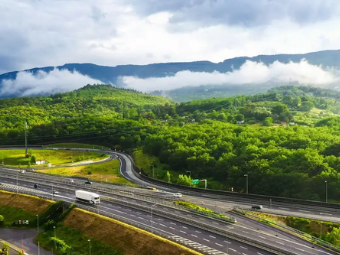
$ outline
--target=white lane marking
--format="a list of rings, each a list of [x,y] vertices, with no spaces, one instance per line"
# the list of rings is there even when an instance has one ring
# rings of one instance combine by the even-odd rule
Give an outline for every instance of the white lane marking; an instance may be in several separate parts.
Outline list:
[[[301,251],[305,251],[305,250],[298,248],[294,247],[297,249]]]
[[[190,235],[197,238],[197,236],[192,234]]]
[[[325,213],[319,213],[322,215],[331,215],[333,214]]]
[[[189,229],[185,226],[182,226],[182,228]]]
[[[226,243],[231,244],[231,242],[227,241],[223,241]]]
[[[245,231],[241,231],[248,234],[250,233],[246,231]]]
[[[164,225],[159,223],[159,225],[163,226],[164,227],[168,227]]]
[[[186,234],[186,232],[181,230],[179,231]]]
[[[303,210],[299,210],[297,211],[304,212],[309,212],[311,211]]]
[[[197,233],[201,233],[201,232],[196,230],[195,232]]]
[[[247,249],[246,247],[240,246],[240,248]]]
[[[214,243],[217,245],[222,247],[224,246],[218,243]]]
[[[168,228],[175,230],[175,228],[171,227]]]
[[[210,235],[208,236],[215,239],[217,237]]]
[[[266,238],[262,236],[258,236],[261,237],[259,238],[266,239]]]
[[[160,221],[164,221],[164,220],[159,218],[160,219],[156,219]]]
[[[278,243],[282,245],[286,245],[284,243],[276,241]]]
[[[170,224],[175,225],[176,225],[176,223],[170,222]]]
[[[264,255],[262,253],[258,252],[256,253],[259,255]]]
[[[288,208],[281,207],[277,207],[280,209],[289,210]]]
[[[231,250],[235,252],[237,252],[235,249],[231,248],[228,249]]]
[[[202,239],[208,242],[211,242],[207,239],[204,238]]]

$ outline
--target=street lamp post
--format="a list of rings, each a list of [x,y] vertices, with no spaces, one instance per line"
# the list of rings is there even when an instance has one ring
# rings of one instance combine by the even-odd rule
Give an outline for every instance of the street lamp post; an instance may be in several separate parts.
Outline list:
[[[207,179],[203,179],[199,181],[204,181],[205,183],[205,189],[207,189]]]
[[[37,229],[39,235],[39,215],[36,215],[37,219]]]
[[[89,255],[91,255],[91,241],[92,240],[88,239],[89,245]]]
[[[54,232],[54,247],[56,247],[56,239],[55,241],[56,237],[56,228],[57,227],[53,226]]]
[[[327,204],[327,194],[328,196],[327,191],[328,193],[327,188],[327,179],[325,182],[325,188],[326,194],[325,192],[326,196],[326,199],[325,200]]]
[[[154,177],[154,165],[152,165],[153,173],[153,179]]]
[[[17,195],[18,193],[18,175],[19,171],[17,171]]]
[[[151,222],[150,220],[151,226],[151,230],[153,234],[153,225],[152,227],[153,217],[152,210],[153,208],[152,207],[158,204],[154,204],[150,207],[151,211]]]
[[[246,177],[246,194],[248,194],[248,174],[245,174],[244,177]]]

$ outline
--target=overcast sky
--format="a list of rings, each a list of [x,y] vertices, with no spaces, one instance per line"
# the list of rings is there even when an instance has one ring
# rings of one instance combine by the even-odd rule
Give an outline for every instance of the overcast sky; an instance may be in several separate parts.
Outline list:
[[[253,56],[261,54],[290,53],[302,53],[321,50],[340,48],[340,0],[164,0],[14,0],[0,0],[0,73],[37,67],[61,65],[65,63],[93,63],[112,66],[123,64],[145,64],[159,62],[205,60],[216,62],[236,56]]]

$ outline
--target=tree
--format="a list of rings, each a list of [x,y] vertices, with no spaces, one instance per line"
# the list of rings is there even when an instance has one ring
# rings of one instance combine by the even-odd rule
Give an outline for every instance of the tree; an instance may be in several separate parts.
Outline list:
[[[239,121],[243,121],[244,119],[244,115],[242,114],[237,114],[235,117],[236,120]]]
[[[36,158],[33,154],[33,156],[31,156],[31,160],[29,161],[33,164],[36,164]]]
[[[266,120],[263,121],[263,125],[266,126],[272,126],[273,122],[273,118],[272,117],[268,117],[264,119]]]
[[[278,104],[272,108],[272,113],[275,114],[280,115],[285,112],[288,112],[289,110],[288,106],[283,104]]]
[[[302,103],[300,107],[300,110],[303,111],[309,111],[314,107],[314,103],[310,101],[306,101],[302,102]]]

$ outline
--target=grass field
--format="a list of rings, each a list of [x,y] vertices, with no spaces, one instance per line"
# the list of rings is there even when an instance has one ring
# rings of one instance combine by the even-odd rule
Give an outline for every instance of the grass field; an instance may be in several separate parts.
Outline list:
[[[88,144],[78,143],[55,143],[57,144],[52,144],[44,146],[44,147],[59,148],[85,148],[102,149],[111,149],[109,148],[104,146]]]
[[[95,161],[108,157],[107,155],[99,153],[89,152],[82,152],[50,150],[28,150],[28,153],[36,157],[36,160],[45,160],[53,165],[60,165],[75,162],[90,160]],[[0,163],[1,165],[3,160],[4,165],[24,167],[27,167],[30,161],[30,158],[25,158],[25,150],[0,150]],[[37,166],[39,165],[32,164],[30,166]],[[47,166],[47,164],[40,165],[38,166],[43,166]]]
[[[87,177],[95,180],[111,182],[129,184],[127,183],[131,183],[121,176],[119,172],[119,163],[118,159],[113,160],[104,163],[84,166],[66,167],[55,168],[40,170],[36,170],[36,172],[51,174],[56,175],[72,176],[76,176]]]

